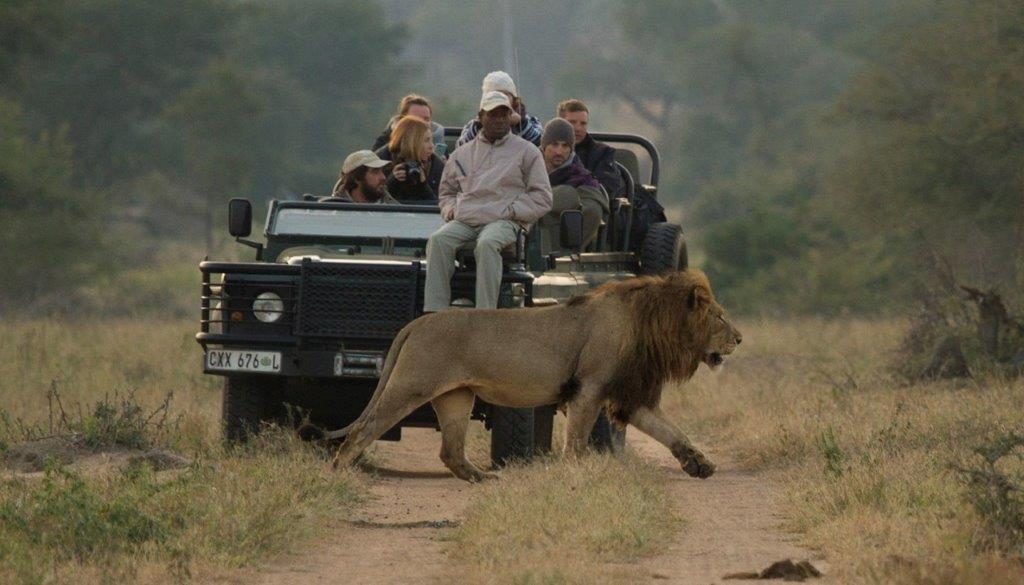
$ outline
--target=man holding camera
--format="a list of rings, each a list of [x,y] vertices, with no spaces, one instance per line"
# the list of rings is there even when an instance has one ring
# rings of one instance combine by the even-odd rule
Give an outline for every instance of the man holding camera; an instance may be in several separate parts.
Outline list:
[[[512,104],[507,95],[498,90],[483,94],[478,114],[481,130],[474,139],[454,151],[445,166],[439,192],[439,204],[442,216],[447,223],[429,238],[427,246],[427,266],[424,312],[433,312],[450,308],[451,299],[450,281],[453,275],[456,251],[464,244],[475,241],[476,277],[476,308],[496,308],[502,275],[501,251],[515,242],[520,231],[526,229],[551,209],[553,196],[543,158],[539,150],[531,143],[511,133]]]

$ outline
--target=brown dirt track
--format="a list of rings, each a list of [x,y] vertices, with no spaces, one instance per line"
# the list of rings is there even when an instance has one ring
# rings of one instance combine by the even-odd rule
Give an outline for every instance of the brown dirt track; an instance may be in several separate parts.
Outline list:
[[[442,538],[449,527],[461,519],[474,486],[453,478],[437,458],[441,435],[429,429],[404,429],[401,443],[379,442],[377,449],[384,462],[371,482],[372,500],[358,509],[357,515],[304,553],[289,556],[259,570],[236,575],[227,581],[270,585],[300,583],[398,584],[451,582],[455,569],[444,553]],[[723,583],[723,575],[736,572],[756,572],[781,559],[810,560],[827,575],[815,583],[829,583],[827,564],[794,542],[794,537],[782,532],[776,504],[778,488],[761,475],[740,470],[722,454],[710,449],[709,454],[719,467],[715,476],[702,482],[686,476],[666,449],[632,428],[629,434],[629,447],[662,469],[678,515],[687,521],[663,554],[639,561],[632,570],[639,582],[694,584]]]

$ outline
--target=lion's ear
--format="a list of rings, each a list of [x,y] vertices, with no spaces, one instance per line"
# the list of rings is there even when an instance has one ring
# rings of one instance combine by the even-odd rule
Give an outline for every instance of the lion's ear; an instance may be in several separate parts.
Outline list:
[[[711,301],[710,289],[698,284],[691,289],[687,299],[687,305],[690,310],[703,309],[710,305]]]

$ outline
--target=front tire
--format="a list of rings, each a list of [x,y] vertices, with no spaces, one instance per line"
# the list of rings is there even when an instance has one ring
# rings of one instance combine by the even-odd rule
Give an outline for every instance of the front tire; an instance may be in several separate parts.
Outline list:
[[[651,225],[643,242],[640,260],[642,275],[663,275],[671,272],[687,270],[688,265],[688,253],[681,227],[675,224],[662,222]]]
[[[528,459],[533,455],[534,435],[534,408],[511,408],[496,406],[491,408],[491,457],[494,467],[501,467],[516,459]]]
[[[225,376],[223,391],[222,415],[225,438],[232,443],[242,443],[258,431],[262,422],[278,422],[283,414],[283,406],[282,402],[284,379],[271,376],[245,375]]]
[[[556,408],[552,406],[545,406],[534,408],[512,408],[492,406],[489,415],[489,423],[491,430],[491,454],[492,464],[496,467],[501,467],[513,460],[529,460],[535,456],[550,453],[552,446],[553,422]]]

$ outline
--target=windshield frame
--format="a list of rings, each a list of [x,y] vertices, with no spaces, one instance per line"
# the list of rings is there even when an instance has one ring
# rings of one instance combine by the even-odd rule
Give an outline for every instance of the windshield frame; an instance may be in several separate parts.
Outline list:
[[[435,206],[412,205],[400,204],[396,205],[343,202],[317,202],[272,200],[270,204],[263,235],[268,239],[291,241],[330,240],[347,240],[378,241],[382,238],[389,237],[396,241],[425,242],[429,234],[424,237],[405,237],[359,234],[292,233],[277,232],[279,215],[285,210],[299,210],[348,211],[355,212],[368,211],[388,213],[420,213],[438,216],[438,229],[443,225],[439,215],[439,209]]]

